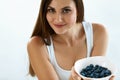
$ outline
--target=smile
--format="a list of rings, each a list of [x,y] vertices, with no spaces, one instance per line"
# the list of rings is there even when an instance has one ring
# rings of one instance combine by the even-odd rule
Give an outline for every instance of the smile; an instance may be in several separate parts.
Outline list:
[[[64,24],[54,24],[54,26],[58,28],[61,28],[66,25]]]

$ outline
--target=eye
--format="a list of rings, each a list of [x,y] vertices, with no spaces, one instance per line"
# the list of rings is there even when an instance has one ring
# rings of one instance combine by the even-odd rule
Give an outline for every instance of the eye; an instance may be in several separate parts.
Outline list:
[[[46,10],[48,11],[46,12],[51,13],[55,13],[55,10],[51,8]]]
[[[63,8],[62,13],[68,13],[72,11],[69,9],[64,9]]]

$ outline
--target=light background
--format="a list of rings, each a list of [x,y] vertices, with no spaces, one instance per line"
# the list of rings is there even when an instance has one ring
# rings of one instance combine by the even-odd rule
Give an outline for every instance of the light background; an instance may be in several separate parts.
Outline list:
[[[0,0],[0,80],[27,80],[25,76],[26,76],[28,69],[28,60],[26,48],[26,45],[32,32],[39,10],[40,0]],[[85,10],[85,17],[86,21],[93,22],[97,22],[102,24],[105,25],[108,31],[109,35],[109,44],[107,52],[107,57],[113,62],[114,62],[117,67],[118,67],[116,79],[114,80],[119,80],[120,78],[120,71],[119,73],[120,66],[119,62],[120,54],[120,46],[119,48],[120,42],[120,21],[120,8],[119,10],[120,5],[120,1],[118,0],[84,0]]]

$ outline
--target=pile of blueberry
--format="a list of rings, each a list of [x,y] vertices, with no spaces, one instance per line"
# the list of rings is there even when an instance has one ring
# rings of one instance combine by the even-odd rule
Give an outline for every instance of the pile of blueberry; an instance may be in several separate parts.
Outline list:
[[[81,70],[80,74],[86,77],[95,78],[101,78],[111,75],[111,71],[106,68],[99,65],[95,65],[91,64],[89,65],[83,69]]]

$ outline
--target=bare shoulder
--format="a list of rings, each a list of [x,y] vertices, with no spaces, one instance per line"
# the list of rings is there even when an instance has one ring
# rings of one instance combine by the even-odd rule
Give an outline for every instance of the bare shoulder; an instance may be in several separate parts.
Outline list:
[[[102,24],[96,23],[92,23],[94,32],[99,33],[107,33],[107,31],[106,27]]]
[[[46,50],[46,45],[45,44],[40,37],[37,36],[33,36],[35,37],[32,37],[29,41],[27,45],[27,50],[29,55],[32,56],[36,56],[34,55],[41,57],[39,56],[44,55],[45,58],[46,56],[46,54],[42,54],[42,53],[46,53],[47,49]]]
[[[108,37],[108,33],[106,27],[102,24],[96,23],[92,23],[93,28],[94,38],[98,38],[96,39],[100,38],[104,38],[103,39]]]
[[[33,36],[35,37],[32,37],[29,41],[27,45],[29,47],[38,47],[39,45],[39,47],[44,45],[44,44],[41,38],[37,36]]]
[[[96,23],[92,23],[94,33],[101,34],[107,34],[107,30],[105,26],[102,24]]]

